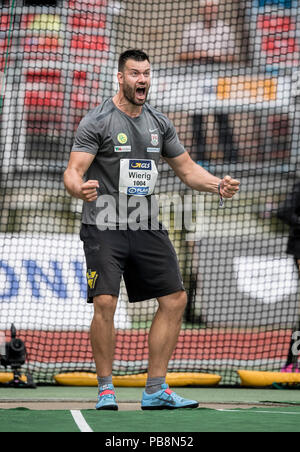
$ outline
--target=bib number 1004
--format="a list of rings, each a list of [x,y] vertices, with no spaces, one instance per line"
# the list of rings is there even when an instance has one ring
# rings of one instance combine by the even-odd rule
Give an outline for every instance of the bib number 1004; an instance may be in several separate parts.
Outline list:
[[[144,159],[138,160],[124,159],[120,159],[120,166],[119,192],[127,195],[146,196],[153,194],[155,187],[158,175],[156,164],[154,160],[148,160]]]

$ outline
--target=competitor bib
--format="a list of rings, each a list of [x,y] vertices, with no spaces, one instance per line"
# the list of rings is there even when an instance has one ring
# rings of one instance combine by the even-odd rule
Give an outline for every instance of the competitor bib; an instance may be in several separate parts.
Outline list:
[[[119,192],[127,195],[136,196],[147,196],[153,194],[158,177],[158,173],[156,165],[154,160],[139,159],[120,159],[120,166]]]

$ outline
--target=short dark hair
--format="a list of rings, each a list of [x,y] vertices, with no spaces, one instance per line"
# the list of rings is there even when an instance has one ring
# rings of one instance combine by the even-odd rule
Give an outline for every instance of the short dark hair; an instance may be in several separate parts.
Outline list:
[[[120,55],[119,59],[118,70],[119,72],[123,72],[125,65],[128,60],[132,59],[139,62],[148,61],[150,64],[150,60],[149,57],[144,51],[136,49],[132,49],[124,52]]]

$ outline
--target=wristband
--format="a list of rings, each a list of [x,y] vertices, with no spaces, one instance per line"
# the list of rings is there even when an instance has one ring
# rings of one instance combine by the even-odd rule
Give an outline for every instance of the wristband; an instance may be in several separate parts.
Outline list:
[[[224,201],[223,197],[221,193],[221,189],[223,181],[221,181],[218,186],[218,191],[220,198],[219,206],[220,208],[224,208]]]

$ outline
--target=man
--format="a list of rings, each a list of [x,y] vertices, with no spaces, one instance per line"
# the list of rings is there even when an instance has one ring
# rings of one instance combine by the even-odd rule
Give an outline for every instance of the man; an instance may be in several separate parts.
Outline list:
[[[176,254],[166,231],[156,222],[157,212],[153,198],[159,160],[162,155],[179,177],[188,185],[196,190],[214,193],[229,199],[238,191],[239,183],[228,176],[221,181],[193,162],[180,143],[173,125],[166,117],[146,103],[150,85],[150,59],[143,51],[130,50],[120,55],[118,73],[119,91],[115,96],[93,110],[81,121],[76,136],[69,163],[64,175],[65,186],[69,194],[84,201],[81,235],[87,260],[89,301],[94,303],[94,316],[91,327],[91,340],[99,384],[99,396],[96,409],[118,409],[112,378],[112,371],[115,343],[114,316],[119,293],[121,277],[124,276],[130,303],[156,298],[159,306],[149,333],[149,351],[148,378],[142,402],[142,409],[198,407],[197,401],[183,399],[170,390],[165,382],[168,364],[176,345],[186,304],[186,295],[183,285]],[[133,204],[139,198],[144,206],[139,219],[129,222]],[[109,222],[103,213],[108,211]],[[142,180],[144,186],[136,184]],[[140,229],[135,228],[139,222]]]
[[[192,61],[198,64],[219,64],[232,63],[239,60],[236,41],[236,36],[231,26],[220,18],[220,4],[219,0],[200,0],[199,5],[199,15],[202,19],[196,22],[189,24],[183,33],[182,41],[182,45],[178,51],[180,61],[185,62]],[[224,154],[224,160],[229,163],[237,161],[237,150],[233,139],[233,135],[227,114],[218,113],[214,115],[217,121],[219,129],[219,145]],[[194,116],[194,123],[196,154],[196,159],[200,161],[207,160],[205,149],[206,145],[204,126],[204,120],[202,115],[198,114]]]

